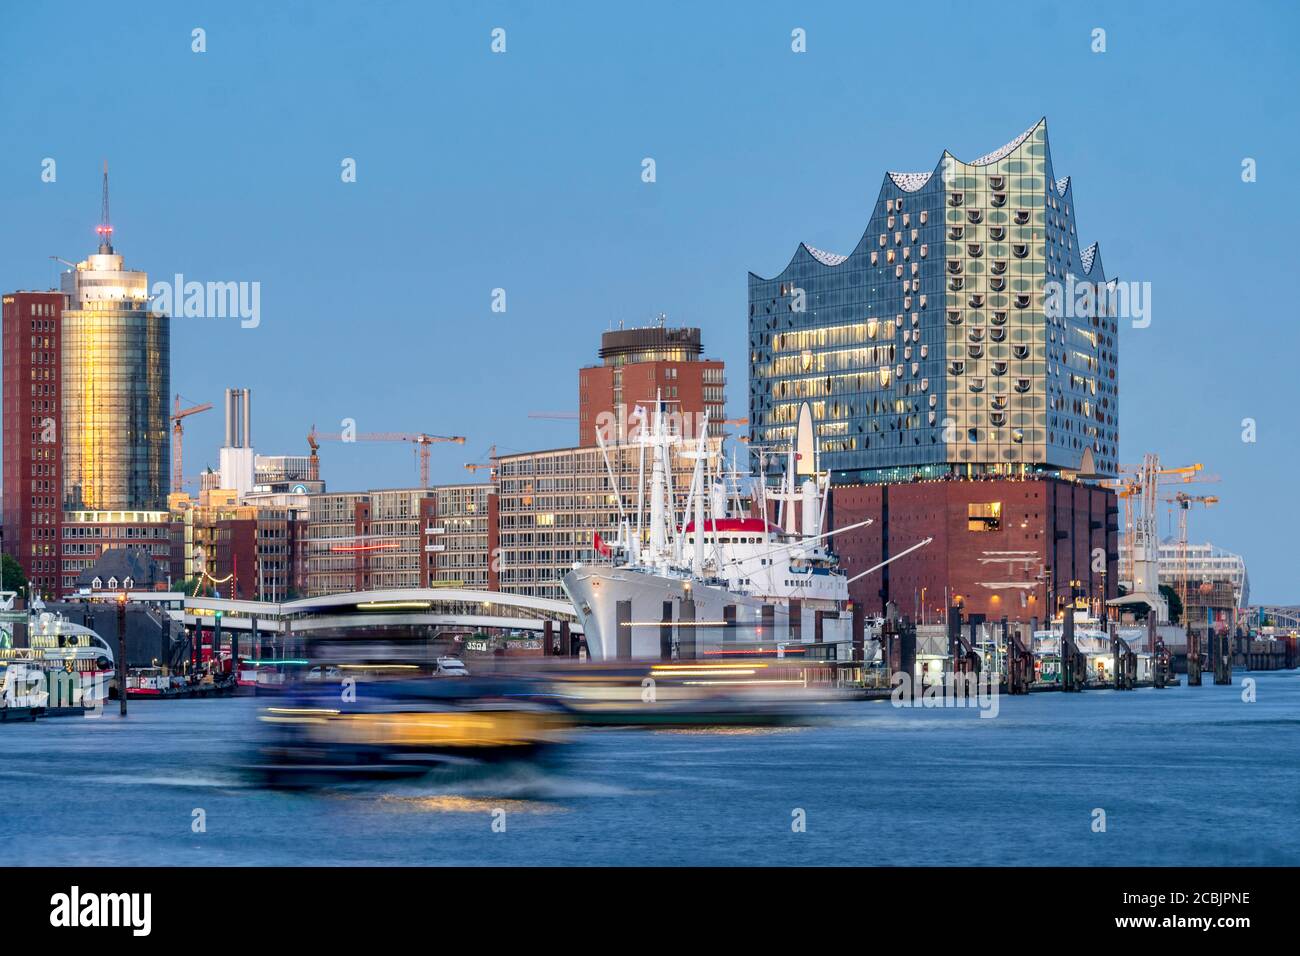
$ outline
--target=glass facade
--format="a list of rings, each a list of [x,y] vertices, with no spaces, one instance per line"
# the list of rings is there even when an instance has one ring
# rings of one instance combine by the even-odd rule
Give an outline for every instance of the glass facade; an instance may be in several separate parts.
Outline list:
[[[1116,321],[1114,313],[1073,315],[1074,289],[1108,287],[1096,248],[1079,246],[1071,183],[1054,178],[1044,120],[1005,146],[968,164],[945,152],[931,173],[887,173],[866,231],[851,255],[835,255],[801,244],[784,271],[770,279],[749,275],[750,438],[758,443],[790,441],[802,402],[810,403],[823,455],[837,482],[906,480],[910,478],[1071,470],[1114,475],[1118,443]],[[1050,283],[1059,283],[1071,305],[1057,308],[1049,299]]]
[[[93,255],[63,276],[63,291],[69,298],[62,317],[63,490],[64,509],[78,511],[137,510],[166,511],[169,486],[170,457],[167,397],[170,390],[170,330],[166,316],[149,311],[146,273],[123,270],[121,255]]]

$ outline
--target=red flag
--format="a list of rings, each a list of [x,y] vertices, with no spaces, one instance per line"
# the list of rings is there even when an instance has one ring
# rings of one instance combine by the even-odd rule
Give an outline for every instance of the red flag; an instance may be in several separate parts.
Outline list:
[[[612,550],[609,546],[605,544],[599,532],[594,532],[593,539],[593,545],[595,550],[604,557],[612,557]]]

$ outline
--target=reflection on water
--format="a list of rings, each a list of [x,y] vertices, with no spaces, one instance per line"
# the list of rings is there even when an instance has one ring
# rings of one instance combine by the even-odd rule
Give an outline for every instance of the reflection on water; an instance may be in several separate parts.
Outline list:
[[[656,729],[651,732],[656,734],[690,736],[744,736],[755,737],[782,735],[805,732],[808,728],[799,726],[741,726],[737,727],[721,726],[701,726],[699,727],[676,727]]]
[[[492,814],[495,810],[503,810],[509,813],[547,813],[562,812],[563,806],[538,800],[474,797],[447,794],[435,796],[383,796],[379,798],[381,803],[393,805],[400,809],[418,810],[423,812]]]

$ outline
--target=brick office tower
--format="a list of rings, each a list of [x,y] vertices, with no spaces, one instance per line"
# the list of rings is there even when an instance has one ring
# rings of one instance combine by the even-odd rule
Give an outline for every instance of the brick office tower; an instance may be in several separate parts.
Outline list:
[[[22,565],[35,591],[46,597],[56,597],[59,591],[62,476],[61,350],[60,329],[64,297],[60,292],[15,292],[3,296],[3,514],[5,551]]]
[[[981,614],[992,620],[1049,620],[1071,602],[1104,618],[1104,601],[1117,596],[1118,548],[1117,502],[1114,493],[1104,487],[1053,477],[1029,479],[934,480],[892,484],[843,485],[832,488],[830,527],[846,527],[872,517],[873,524],[834,536],[835,546],[850,578],[928,537],[934,542],[851,584],[851,597],[875,614],[890,601],[906,616],[929,623],[942,622],[945,604],[958,604],[968,614]]]
[[[720,434],[725,412],[725,363],[704,358],[699,328],[670,328],[661,324],[648,327],[614,330],[603,333],[599,353],[603,364],[579,370],[579,446],[594,446],[596,427],[603,427],[607,442],[626,437],[629,420],[638,405],[649,409],[659,394],[670,411],[682,414],[684,435],[695,436],[697,423],[706,411],[716,427],[710,426],[710,434]]]

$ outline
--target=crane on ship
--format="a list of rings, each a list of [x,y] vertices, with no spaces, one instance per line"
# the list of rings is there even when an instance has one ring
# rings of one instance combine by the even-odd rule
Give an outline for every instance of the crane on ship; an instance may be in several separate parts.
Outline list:
[[[173,425],[172,450],[172,486],[174,491],[182,491],[184,482],[182,458],[183,446],[183,420],[190,416],[212,409],[212,403],[195,404],[182,409],[182,395],[176,394],[174,409],[171,419]]]
[[[439,443],[449,443],[464,444],[466,440],[464,436],[445,436],[426,433],[383,432],[373,433],[326,433],[318,432],[313,424],[308,437],[312,460],[316,459],[320,440],[350,442],[354,441],[383,442],[408,442],[414,445],[418,457],[421,487],[427,488],[429,484],[429,463],[431,445]]]

